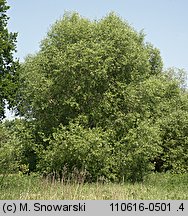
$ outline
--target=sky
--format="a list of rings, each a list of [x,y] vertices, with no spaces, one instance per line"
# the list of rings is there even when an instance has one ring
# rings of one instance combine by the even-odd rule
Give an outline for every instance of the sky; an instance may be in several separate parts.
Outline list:
[[[7,4],[11,7],[7,13],[10,18],[8,25],[9,31],[14,32],[18,32],[17,45],[17,52],[15,56],[22,62],[27,55],[36,53],[40,47],[40,41],[45,38],[45,36],[54,22],[62,17],[65,11],[76,11],[82,16],[91,19],[99,19],[105,16],[110,12],[114,12],[138,31],[143,30],[146,35],[145,40],[151,43],[160,50],[164,65],[164,68],[172,67],[183,68],[188,72],[188,11],[187,13],[188,5],[188,0],[91,0],[93,1],[85,0],[11,0],[7,0]]]

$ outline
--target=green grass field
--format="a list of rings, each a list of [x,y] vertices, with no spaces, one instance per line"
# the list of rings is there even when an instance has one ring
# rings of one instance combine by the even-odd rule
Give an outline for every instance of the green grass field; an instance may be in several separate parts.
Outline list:
[[[2,182],[0,178],[1,183],[0,192],[0,199],[3,200],[19,199],[24,200],[55,200],[59,199],[74,200],[165,200],[169,199],[174,200],[188,200],[188,174],[152,174],[147,177],[143,183],[138,183],[134,184],[128,183],[117,184],[113,183],[93,183],[91,184],[87,183],[81,184],[74,182],[55,182],[51,183],[48,179],[43,179],[36,175],[24,176],[14,175],[10,176],[6,176]]]

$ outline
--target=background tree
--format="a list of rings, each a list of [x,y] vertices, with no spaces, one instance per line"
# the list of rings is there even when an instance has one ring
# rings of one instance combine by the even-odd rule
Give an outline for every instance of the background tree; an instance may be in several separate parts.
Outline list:
[[[6,116],[4,116],[5,100],[7,100],[8,101],[10,106],[13,106],[14,102],[13,96],[14,98],[17,83],[16,85],[16,67],[18,66],[18,62],[13,60],[13,52],[15,51],[16,47],[15,42],[16,44],[16,38],[17,34],[9,32],[7,26],[8,17],[6,13],[9,8],[10,7],[6,5],[6,0],[0,0],[0,120]]]

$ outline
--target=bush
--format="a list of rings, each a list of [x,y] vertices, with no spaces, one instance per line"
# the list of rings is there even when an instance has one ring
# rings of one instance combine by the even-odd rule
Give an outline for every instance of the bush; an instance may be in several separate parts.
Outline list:
[[[19,120],[18,119],[11,121],[7,121],[0,126],[0,138],[1,150],[0,154],[1,160],[0,165],[1,163],[1,170],[7,170],[7,172],[11,173],[17,170],[18,172],[18,170],[24,173],[27,173],[34,170],[36,165],[36,152],[37,146],[35,143],[35,138],[33,126],[31,122],[27,122],[24,120]]]
[[[156,159],[157,162],[158,160],[158,170],[156,171],[170,171],[176,173],[183,173],[188,172],[188,111],[184,110],[176,110],[169,115],[160,120],[161,133],[162,145],[162,151],[160,155]]]
[[[5,174],[7,173],[16,171],[18,167],[18,165],[15,159],[16,159],[16,148],[18,141],[16,137],[8,130],[7,129],[4,124],[0,124],[0,174]]]
[[[144,176],[154,169],[150,162],[152,158],[156,157],[160,149],[158,145],[160,141],[158,134],[158,128],[151,127],[144,122],[136,129],[130,130],[127,136],[119,142],[115,138],[114,131],[110,130],[104,131],[100,128],[89,129],[77,124],[72,123],[67,127],[62,126],[54,132],[52,137],[49,142],[47,149],[43,151],[39,166],[38,168],[44,173],[61,173],[65,168],[70,173],[77,169],[79,172],[86,171],[87,176],[90,180],[95,181],[100,178],[103,178],[107,180],[116,181],[128,180],[133,181],[142,181]]]
[[[71,124],[67,127],[61,126],[53,133],[52,137],[49,142],[49,145],[46,150],[43,151],[39,166],[40,170],[44,172],[51,173],[55,173],[62,172],[66,168],[69,173],[72,173],[76,168],[79,172],[86,171],[87,175],[87,178],[91,178],[95,181],[102,176],[109,179],[113,179],[116,178],[114,171],[116,164],[112,157],[113,156],[114,144],[111,138],[112,136],[111,131],[104,132],[101,128],[96,128],[92,129],[84,128],[77,124]]]

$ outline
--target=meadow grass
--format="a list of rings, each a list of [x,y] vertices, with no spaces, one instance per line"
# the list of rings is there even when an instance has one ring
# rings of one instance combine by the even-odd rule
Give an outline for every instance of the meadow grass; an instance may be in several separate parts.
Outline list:
[[[26,176],[28,175],[10,175],[5,178],[1,184],[0,191],[0,200],[13,200],[11,199],[19,200],[188,200],[188,174],[158,174],[150,174],[142,183],[137,183],[133,184],[124,182],[125,183],[99,183],[101,182],[93,183],[79,183],[75,181],[65,182],[60,182],[54,181],[52,182],[47,179],[41,178],[40,176],[34,175]]]

